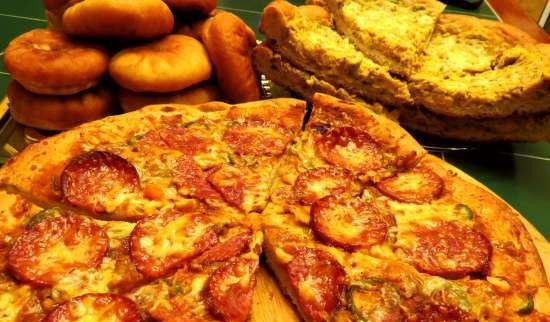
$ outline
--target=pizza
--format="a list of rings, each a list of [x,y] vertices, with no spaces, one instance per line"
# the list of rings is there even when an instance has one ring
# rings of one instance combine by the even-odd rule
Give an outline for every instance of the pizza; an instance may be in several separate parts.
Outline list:
[[[292,99],[276,99],[235,105],[213,102],[197,106],[159,105],[85,124],[29,146],[0,169],[0,213],[3,223],[0,233],[0,321],[151,321],[184,322],[211,321],[243,322],[250,321],[257,274],[265,261],[305,321],[536,321],[550,320],[550,290],[539,255],[514,210],[480,185],[467,180],[446,163],[428,154],[408,133],[392,121],[359,105],[317,93],[307,123],[305,102]]]

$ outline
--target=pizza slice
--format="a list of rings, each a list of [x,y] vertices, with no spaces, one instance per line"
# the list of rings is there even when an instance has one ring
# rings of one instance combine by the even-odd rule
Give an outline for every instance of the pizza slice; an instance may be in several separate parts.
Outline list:
[[[308,230],[295,227],[272,226],[265,229],[265,238],[264,249],[268,263],[277,277],[280,285],[296,305],[304,321],[473,321],[546,321],[549,317],[533,307],[546,305],[543,297],[533,298],[536,291],[525,289],[503,290],[501,285],[477,279],[464,279],[454,280],[419,272],[412,266],[399,260],[383,259],[360,252],[349,252],[319,242]]]
[[[230,230],[221,238],[219,243],[201,254],[179,269],[172,275],[155,281],[131,292],[127,295],[136,302],[142,311],[146,313],[156,321],[228,321],[243,322],[248,320],[251,314],[253,295],[256,282],[256,273],[259,268],[259,258],[263,236],[260,231],[254,232],[250,229],[242,227]]]
[[[536,294],[548,285],[540,259],[528,234],[510,207],[482,188],[466,180],[451,167],[439,159],[425,154],[408,135],[395,129],[397,125],[371,112],[361,113],[351,103],[316,94],[311,118],[302,137],[287,151],[274,185],[270,203],[262,214],[266,241],[264,247],[268,262],[306,321],[347,320],[369,320],[377,316],[393,321],[422,321],[433,315],[437,320],[490,321],[508,318],[512,321],[538,320],[542,315],[531,307]],[[361,149],[364,145],[348,139],[337,139],[330,149],[321,150],[315,145],[328,139],[335,130],[345,134],[356,133],[374,138],[378,149]],[[378,168],[361,168],[354,165],[369,165],[371,159],[380,160]],[[346,147],[339,151],[337,144]],[[419,158],[403,157],[412,155]],[[400,138],[392,141],[387,138]]]
[[[168,209],[183,208],[197,200],[211,208],[226,208],[228,212],[246,212],[261,211],[265,205],[272,173],[279,157],[300,127],[305,107],[304,102],[291,99],[277,99],[232,106],[222,103],[210,103],[197,106],[153,106],[131,113],[95,121],[31,145],[7,163],[0,171],[0,185],[17,191],[30,200],[44,207],[58,206],[104,219],[119,219],[135,221],[148,216],[163,213]]]

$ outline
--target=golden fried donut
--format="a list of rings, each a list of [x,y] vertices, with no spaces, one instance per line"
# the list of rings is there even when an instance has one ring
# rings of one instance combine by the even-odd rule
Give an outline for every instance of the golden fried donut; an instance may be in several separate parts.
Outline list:
[[[228,12],[222,12],[212,17],[204,24],[203,29],[202,39],[214,66],[216,75],[225,98],[234,103],[258,100],[260,99],[260,87],[258,77],[254,70],[251,55],[252,50],[256,43],[255,33],[237,16]]]
[[[197,11],[206,14],[210,13],[211,11],[215,9],[217,4],[217,0],[163,0],[168,6],[178,11]]]
[[[67,34],[85,37],[113,39],[149,39],[170,33],[174,26],[174,18],[168,6],[161,0],[84,0],[68,8],[63,15],[63,29]]]
[[[29,91],[40,94],[59,95],[68,95],[76,93],[96,85],[107,70],[109,57],[105,49],[99,46],[71,40],[62,33],[45,29],[35,29],[20,36],[11,41],[5,51],[4,56],[5,67],[12,77],[23,85]]]
[[[111,90],[106,87],[99,86],[74,95],[64,96],[38,95],[28,91],[15,81],[11,80],[7,92],[11,116],[18,122],[25,125],[46,130],[63,130],[113,114],[116,108],[116,102]]]
[[[183,35],[169,35],[163,39],[144,45],[123,50],[114,56],[109,66],[109,71],[113,79],[124,88],[137,92],[150,92],[163,93],[177,91],[209,79],[211,75],[212,69],[207,52],[199,41],[191,37]]]
[[[195,105],[213,101],[217,101],[221,99],[221,94],[217,84],[210,82],[204,82],[177,92],[160,94],[156,93],[138,93],[123,89],[120,90],[118,94],[118,101],[124,112],[128,112],[133,111],[145,106],[159,104],[178,104]]]

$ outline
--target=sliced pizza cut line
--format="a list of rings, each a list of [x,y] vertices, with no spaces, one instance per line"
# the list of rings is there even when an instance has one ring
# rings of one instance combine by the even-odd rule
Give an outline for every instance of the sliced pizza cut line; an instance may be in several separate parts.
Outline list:
[[[213,222],[203,213],[183,213],[171,212],[154,217],[141,220],[132,231],[131,240],[131,251],[132,259],[139,271],[151,278],[159,278],[183,266],[189,261],[217,243],[218,238]]]

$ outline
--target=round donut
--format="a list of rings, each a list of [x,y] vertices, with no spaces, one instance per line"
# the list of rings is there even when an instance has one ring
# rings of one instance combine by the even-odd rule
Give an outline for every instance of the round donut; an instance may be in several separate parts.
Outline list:
[[[200,12],[204,14],[208,14],[209,13],[216,8],[217,4],[217,0],[163,0],[167,5],[175,10],[180,11],[187,11]]]
[[[132,40],[145,39],[149,39],[170,33],[174,26],[174,18],[168,6],[161,0],[85,0],[75,4],[67,9],[63,15],[63,28],[64,32],[70,35],[95,38],[108,39],[127,39]]]
[[[107,70],[109,60],[109,56],[104,48],[98,46],[72,40],[60,32],[46,29],[35,29],[16,38],[10,42],[4,53],[4,65],[13,78],[22,84],[26,89],[37,94],[60,95],[67,95],[74,94],[94,86],[98,83]]]
[[[204,24],[202,39],[214,66],[216,75],[225,98],[234,103],[258,100],[260,99],[260,86],[257,74],[254,70],[251,55],[252,50],[256,44],[256,40],[254,32],[237,16],[228,12],[220,12]]]
[[[123,89],[120,90],[118,94],[118,101],[124,112],[128,112],[136,110],[145,106],[159,104],[178,104],[193,105],[220,100],[221,96],[220,90],[216,84],[209,82],[204,82],[177,92],[163,94],[153,93],[138,93]]]
[[[147,92],[164,93],[177,91],[209,79],[212,72],[212,67],[207,53],[203,45],[197,40],[191,37],[182,35],[169,35],[163,39],[144,45],[123,50],[114,56],[109,67],[109,71],[113,79],[124,88],[137,92]]]
[[[64,130],[74,127],[83,123],[99,119],[114,113],[116,109],[116,104],[114,96],[108,88],[101,86],[73,95],[67,96],[55,96],[34,94],[28,91],[15,81],[11,80],[7,92],[11,116],[18,122],[25,125],[46,130]]]

